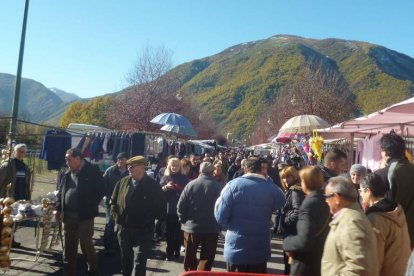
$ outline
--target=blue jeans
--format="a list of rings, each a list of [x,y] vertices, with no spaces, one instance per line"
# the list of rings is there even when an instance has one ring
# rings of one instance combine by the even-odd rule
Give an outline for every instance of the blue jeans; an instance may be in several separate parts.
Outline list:
[[[113,219],[110,214],[110,206],[107,202],[105,208],[106,223],[104,231],[104,238],[103,236],[104,242],[104,246],[106,250],[110,250],[113,249],[114,245],[115,234],[114,229],[115,224]]]

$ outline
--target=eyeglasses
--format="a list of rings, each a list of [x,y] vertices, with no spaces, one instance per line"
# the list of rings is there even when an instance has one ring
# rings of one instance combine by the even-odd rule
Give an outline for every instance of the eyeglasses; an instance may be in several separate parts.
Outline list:
[[[357,190],[359,191],[359,193],[365,192],[368,188],[361,188]]]
[[[327,199],[333,197],[334,197],[335,193],[331,193],[329,194],[324,194],[325,199]]]
[[[131,170],[132,169],[138,166],[141,166],[139,165],[128,165],[127,168]]]

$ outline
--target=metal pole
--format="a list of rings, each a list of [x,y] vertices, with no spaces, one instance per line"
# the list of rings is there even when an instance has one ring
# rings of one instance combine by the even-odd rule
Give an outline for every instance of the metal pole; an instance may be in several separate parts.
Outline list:
[[[25,5],[23,21],[22,32],[21,36],[19,56],[17,72],[15,84],[13,103],[12,113],[12,117],[10,122],[9,141],[9,145],[11,148],[15,138],[18,113],[19,101],[20,91],[21,79],[23,60],[24,53],[25,37],[26,31],[27,19],[29,4],[29,0],[25,0]]]

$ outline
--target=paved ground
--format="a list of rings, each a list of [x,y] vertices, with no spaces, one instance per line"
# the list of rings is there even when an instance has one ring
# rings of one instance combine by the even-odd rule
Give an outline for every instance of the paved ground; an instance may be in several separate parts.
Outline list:
[[[22,243],[23,247],[12,249],[10,255],[12,262],[11,268],[6,275],[62,275],[61,246],[55,246],[52,251],[42,253],[36,262],[34,260],[37,252],[35,244],[35,223],[30,221],[16,231],[16,240]],[[98,256],[99,264],[99,275],[121,275],[120,260],[120,254],[108,257],[103,254],[102,238],[105,219],[102,209],[100,216],[95,219],[95,230],[94,239]],[[147,275],[178,275],[183,272],[182,262],[183,257],[176,261],[170,262],[163,260],[165,249],[165,241],[157,244],[154,243],[154,248],[152,252],[152,257],[148,262],[148,270]],[[46,173],[43,175],[36,176],[33,198],[40,197],[50,191],[54,190],[56,186],[55,182],[56,174],[50,173]],[[281,240],[275,237],[272,241],[272,257],[268,265],[268,274],[283,274],[283,261],[281,253]],[[225,263],[222,256],[223,250],[223,240],[222,237],[219,241],[215,264],[212,271],[225,271]],[[86,264],[83,257],[80,253],[78,256],[78,271],[77,275],[85,275],[86,269]]]

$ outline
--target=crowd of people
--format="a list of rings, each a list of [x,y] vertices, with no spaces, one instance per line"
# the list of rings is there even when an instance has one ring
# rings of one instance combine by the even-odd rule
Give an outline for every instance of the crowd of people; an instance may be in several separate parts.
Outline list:
[[[267,273],[267,263],[270,258],[272,234],[282,235],[285,275],[402,275],[414,273],[414,257],[410,257],[414,244],[414,165],[407,159],[404,139],[394,133],[384,134],[380,142],[385,166],[374,173],[358,163],[347,168],[347,154],[335,148],[325,154],[323,164],[299,168],[287,163],[278,164],[269,157],[256,157],[234,149],[219,152],[213,155],[181,157],[171,156],[161,159],[153,175],[149,175],[146,170],[148,163],[144,156],[131,157],[121,152],[117,157],[117,162],[102,175],[98,169],[85,160],[78,149],[71,149],[66,152],[66,159],[69,169],[60,188],[56,212],[63,221],[64,241],[64,275],[76,275],[76,254],[79,242],[88,264],[88,273],[93,276],[97,271],[97,259],[92,239],[94,222],[100,200],[105,197],[106,226],[104,236],[105,253],[109,255],[120,252],[123,275],[145,275],[147,261],[155,241],[166,240],[165,261],[177,260],[184,250],[184,271],[200,270],[207,271],[213,269],[219,234],[225,232],[224,257],[228,272]],[[15,194],[20,194],[24,186],[18,177],[6,179],[13,182]],[[5,187],[2,181],[0,192],[5,193]]]

